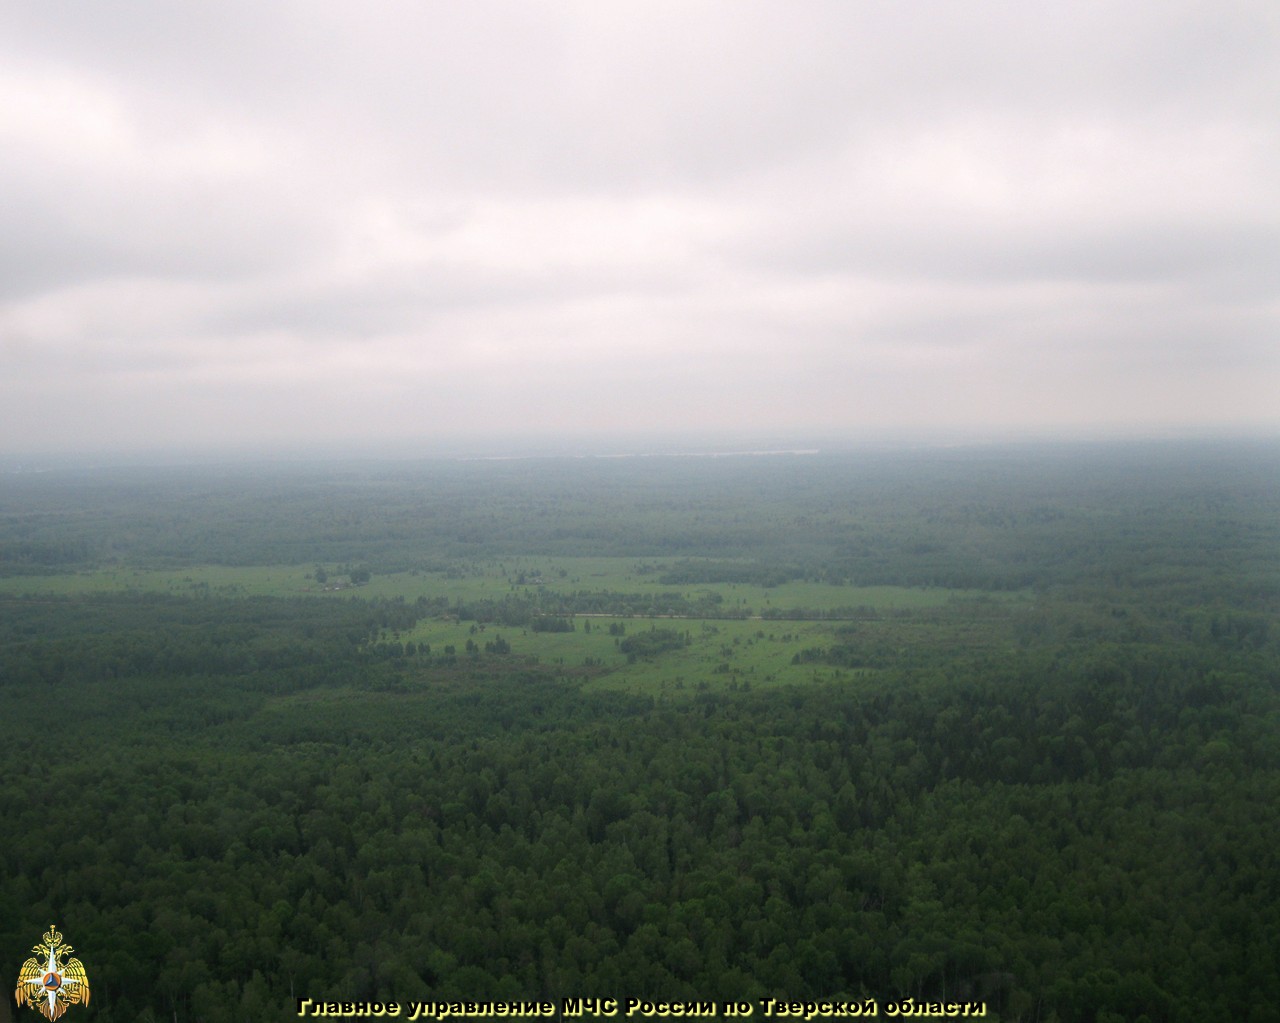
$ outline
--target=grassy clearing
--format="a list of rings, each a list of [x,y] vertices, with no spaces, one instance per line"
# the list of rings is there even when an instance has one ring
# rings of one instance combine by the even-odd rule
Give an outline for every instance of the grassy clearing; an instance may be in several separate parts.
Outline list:
[[[689,694],[708,689],[784,685],[809,680],[816,674],[812,666],[791,664],[793,656],[802,648],[829,643],[833,633],[831,624],[818,622],[792,623],[713,620],[646,623],[640,619],[626,623],[629,635],[646,628],[673,625],[688,636],[690,645],[649,659],[639,658],[631,662],[620,652],[610,667],[614,669],[591,684],[603,688],[621,688],[658,695]],[[829,678],[833,673],[824,667],[820,674]]]
[[[330,577],[323,586],[314,579],[315,566],[195,567],[176,570],[104,569],[73,574],[0,578],[0,594],[74,595],[153,592],[179,596],[311,596],[344,599],[446,598],[450,601],[500,600],[511,593],[535,597],[540,590],[563,594],[585,591],[680,594],[693,599],[709,591],[718,594],[726,611],[751,614],[850,610],[858,622],[763,619],[687,619],[577,615],[571,632],[536,632],[530,628],[483,625],[446,616],[424,620],[405,633],[383,634],[381,641],[428,645],[433,655],[455,654],[461,662],[470,655],[468,642],[485,658],[485,647],[501,636],[513,657],[593,675],[588,685],[676,697],[704,690],[783,685],[823,678],[874,676],[873,668],[842,669],[791,662],[799,651],[850,641],[836,630],[856,628],[858,645],[904,650],[945,640],[962,648],[988,647],[995,634],[982,611],[968,614],[959,602],[975,592],[930,588],[833,586],[798,582],[770,588],[732,583],[671,587],[656,582],[661,563],[629,558],[551,558],[521,557],[453,565],[445,569],[376,576],[356,587],[350,586],[335,566],[323,566]],[[628,657],[622,641],[652,629],[670,629],[687,638],[687,645],[649,657]],[[997,616],[1017,595],[1000,595],[986,603]]]
[[[261,596],[286,596],[321,591],[319,585],[307,577],[309,570],[298,566],[202,566],[171,570],[147,570],[128,568],[108,568],[56,575],[0,577],[0,593],[8,595],[81,595],[107,593],[160,593],[172,595]]]
[[[794,582],[771,588],[729,583],[671,586],[656,581],[664,562],[631,558],[555,558],[522,557],[454,565],[445,570],[376,575],[359,586],[350,586],[334,565],[323,566],[330,576],[323,586],[313,576],[314,566],[196,566],[171,570],[108,568],[68,574],[0,577],[0,595],[66,595],[119,592],[231,596],[294,596],[305,595],[416,600],[420,596],[458,600],[501,599],[509,594],[604,592],[651,595],[675,592],[691,600],[708,593],[718,594],[727,612],[758,614],[794,609],[829,612],[841,609],[872,611],[907,610],[941,606],[955,599],[982,596],[981,591],[885,586],[863,587]]]
[[[527,658],[547,667],[596,668],[602,672],[588,684],[591,688],[619,689],[656,695],[690,694],[707,689],[785,685],[838,674],[848,677],[871,674],[870,670],[838,672],[821,666],[791,664],[794,655],[804,648],[830,644],[834,639],[834,625],[822,622],[776,622],[684,619],[680,620],[578,616],[573,632],[554,633],[444,620],[424,621],[408,633],[381,637],[386,640],[428,644],[433,655],[445,654],[451,646],[458,658],[465,658],[468,640],[481,650],[499,636],[511,647],[511,656]],[[625,639],[653,629],[672,629],[688,639],[688,645],[648,658],[632,658],[622,649]]]

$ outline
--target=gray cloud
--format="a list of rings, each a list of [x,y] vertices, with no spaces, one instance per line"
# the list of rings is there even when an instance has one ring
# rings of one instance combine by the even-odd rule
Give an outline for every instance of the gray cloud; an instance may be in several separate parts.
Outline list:
[[[1280,15],[1271,3],[952,4],[746,3],[296,3],[7,5],[0,17],[0,196],[0,434],[9,448],[305,440],[571,430],[795,430],[1183,428],[1279,426],[1280,140],[1273,125],[1280,106]]]

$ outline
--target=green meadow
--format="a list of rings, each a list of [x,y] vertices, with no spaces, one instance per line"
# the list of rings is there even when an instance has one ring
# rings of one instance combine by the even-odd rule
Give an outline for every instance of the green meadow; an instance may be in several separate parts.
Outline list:
[[[955,600],[986,595],[981,591],[937,587],[863,586],[792,581],[771,587],[741,583],[704,583],[680,586],[660,583],[662,563],[630,558],[512,558],[454,565],[442,570],[417,570],[371,575],[367,582],[351,585],[339,565],[188,566],[178,569],[151,569],[132,567],[104,567],[57,574],[0,576],[0,595],[80,595],[98,593],[160,593],[177,595],[264,596],[326,596],[414,600],[420,597],[468,600],[501,599],[510,594],[600,592],[654,595],[676,593],[689,600],[715,593],[728,614],[781,615],[790,610],[832,612],[844,609],[853,613],[938,607]],[[324,584],[316,580],[315,568],[322,568],[328,577]]]
[[[114,567],[59,574],[0,578],[0,594],[11,596],[91,596],[95,594],[159,594],[183,597],[303,597],[371,601],[446,601],[450,607],[514,597],[536,603],[573,593],[662,595],[674,593],[691,602],[713,595],[727,617],[570,614],[571,631],[556,632],[463,620],[447,611],[420,620],[409,631],[381,634],[376,642],[410,644],[438,657],[451,653],[464,661],[488,656],[500,636],[514,659],[575,673],[589,689],[618,688],[651,695],[675,697],[713,689],[741,689],[868,676],[875,668],[844,669],[793,661],[802,650],[827,647],[838,640],[835,629],[852,621],[901,650],[921,640],[938,641],[938,612],[945,611],[952,625],[945,642],[955,643],[957,622],[982,620],[983,616],[955,612],[965,603],[981,598],[988,606],[1005,607],[1019,603],[1019,595],[990,596],[938,587],[854,586],[795,581],[769,587],[740,583],[712,583],[675,587],[658,581],[666,566],[660,560],[611,557],[554,558],[518,556],[450,566],[442,570],[389,573],[353,585],[339,565],[191,566],[176,570]],[[657,629],[675,630],[686,644],[653,656],[629,656],[622,647],[626,637]]]

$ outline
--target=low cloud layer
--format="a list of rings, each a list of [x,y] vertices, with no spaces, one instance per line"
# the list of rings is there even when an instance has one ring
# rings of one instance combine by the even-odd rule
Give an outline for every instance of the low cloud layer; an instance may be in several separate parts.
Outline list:
[[[12,4],[0,11],[0,364],[0,447],[11,452],[180,446],[694,431],[859,436],[905,430],[943,434],[1264,430],[1280,428],[1280,13],[1272,3],[959,4],[478,2]]]

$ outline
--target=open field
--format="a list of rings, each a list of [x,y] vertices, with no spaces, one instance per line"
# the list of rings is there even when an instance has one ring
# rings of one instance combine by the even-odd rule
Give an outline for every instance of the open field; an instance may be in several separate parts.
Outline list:
[[[674,588],[657,580],[666,566],[651,559],[512,557],[456,566],[440,571],[414,571],[375,576],[355,586],[335,566],[195,566],[177,570],[113,568],[52,575],[0,578],[0,595],[86,596],[112,594],[159,594],[197,598],[308,597],[349,600],[445,600],[449,607],[514,597],[535,602],[563,593],[677,595],[688,602],[711,599],[730,617],[570,614],[571,631],[557,632],[460,620],[452,611],[430,615],[405,632],[384,633],[371,642],[407,644],[437,656],[480,657],[499,637],[513,658],[555,668],[581,669],[587,686],[674,697],[702,691],[793,684],[824,679],[865,677],[875,668],[844,669],[793,661],[800,651],[826,647],[837,641],[836,624],[852,619],[898,649],[920,641],[937,642],[937,626],[920,617],[923,611],[946,611],[950,621],[983,622],[985,611],[956,611],[981,595],[935,587],[857,586],[794,582],[768,587],[739,583],[711,583]],[[659,629],[676,631],[687,645],[653,656],[630,656],[621,648],[626,637]],[[1005,610],[1029,600],[1027,595],[1004,594],[981,598]],[[836,617],[819,621],[796,618],[828,614]],[[325,584],[315,580],[318,567],[328,575]],[[1005,642],[984,633],[983,644]]]
[[[842,609],[879,611],[942,606],[952,600],[978,597],[982,591],[936,587],[868,586],[791,582],[769,587],[739,583],[707,583],[679,586],[657,581],[663,563],[631,558],[510,558],[463,564],[437,571],[413,571],[374,575],[366,582],[351,586],[338,565],[312,566],[282,565],[248,566],[207,565],[170,569],[146,569],[120,566],[53,574],[0,576],[0,595],[81,595],[95,593],[162,593],[175,595],[266,596],[283,597],[305,595],[415,600],[420,597],[456,600],[501,599],[510,594],[609,592],[657,596],[674,593],[690,601],[714,593],[729,614],[782,614],[789,609],[826,612]],[[315,580],[315,567],[323,567],[330,577],[324,585]]]
[[[651,620],[602,616],[597,618],[576,617],[573,632],[535,632],[530,630],[437,621],[424,622],[401,638],[406,642],[429,644],[433,654],[450,649],[465,657],[468,640],[481,649],[499,637],[509,643],[512,656],[533,659],[536,663],[550,667],[594,668],[589,685],[660,695],[730,687],[786,684],[811,680],[816,675],[812,666],[791,664],[792,658],[800,650],[832,641],[832,625],[818,622],[781,623],[733,620]],[[688,645],[650,658],[631,658],[619,648],[626,637],[660,629],[672,629],[687,639]]]

